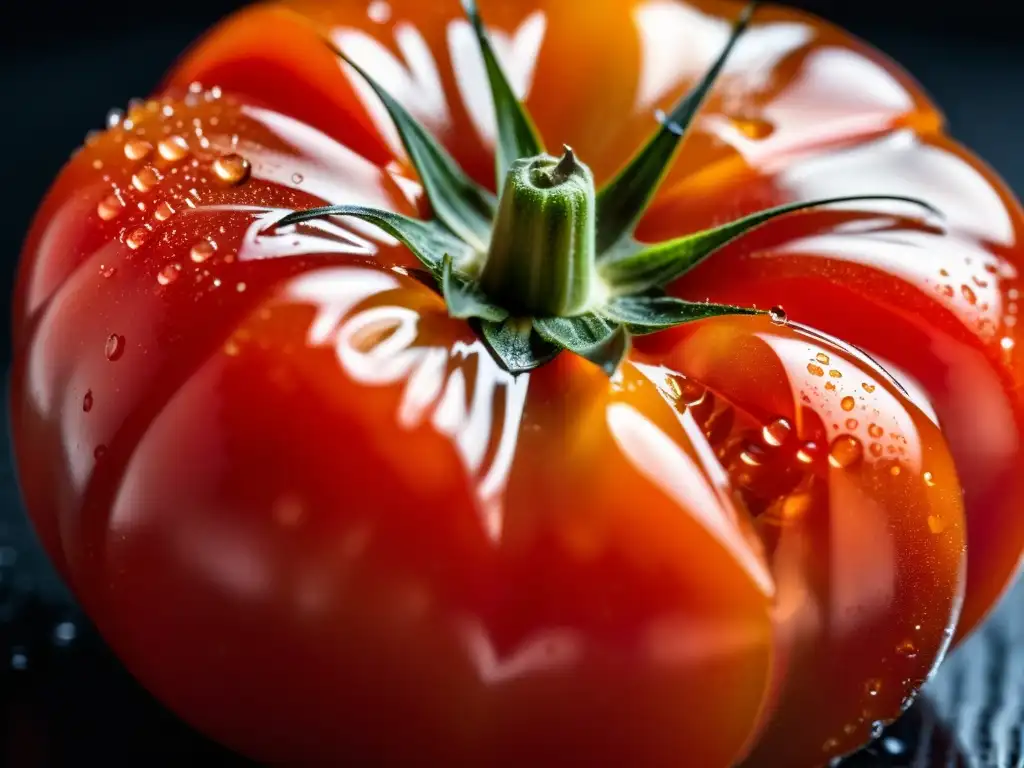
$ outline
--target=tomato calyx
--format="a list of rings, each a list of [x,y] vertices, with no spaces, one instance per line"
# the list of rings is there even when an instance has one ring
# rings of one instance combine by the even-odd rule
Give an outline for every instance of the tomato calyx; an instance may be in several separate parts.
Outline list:
[[[667,115],[660,116],[660,127],[616,175],[598,191],[590,171],[567,146],[560,158],[548,154],[525,106],[516,97],[496,56],[474,0],[463,0],[463,8],[474,29],[488,77],[497,125],[495,163],[498,198],[467,175],[435,138],[365,70],[330,41],[324,42],[371,87],[390,115],[432,210],[432,219],[420,220],[383,210],[351,205],[326,206],[290,213],[271,225],[280,228],[327,216],[350,216],[374,224],[403,243],[433,276],[452,316],[472,320],[498,362],[512,374],[532,370],[567,349],[595,363],[612,376],[629,351],[631,335],[652,333],[696,320],[719,315],[767,313],[755,308],[689,301],[666,295],[664,287],[730,242],[780,216],[830,204],[869,200],[889,200],[916,203],[936,215],[938,211],[916,198],[887,195],[860,195],[799,202],[763,210],[723,225],[655,244],[641,243],[634,238],[635,229],[662,182],[706,98],[753,17],[758,2],[750,2],[734,23],[729,39],[713,65]]]

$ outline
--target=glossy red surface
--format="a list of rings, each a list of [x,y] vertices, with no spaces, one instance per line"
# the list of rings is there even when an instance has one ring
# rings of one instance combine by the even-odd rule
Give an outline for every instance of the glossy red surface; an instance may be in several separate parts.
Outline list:
[[[636,765],[731,765],[751,752],[758,764],[814,765],[855,748],[898,712],[940,659],[954,633],[974,626],[1016,570],[1024,537],[1016,328],[1020,209],[991,173],[941,133],[941,118],[911,81],[880,56],[823,23],[770,7],[759,12],[640,230],[643,240],[682,234],[779,202],[845,194],[909,194],[932,202],[945,216],[925,219],[914,206],[862,204],[784,218],[726,249],[672,287],[683,297],[786,308],[789,326],[752,318],[712,320],[643,339],[616,379],[569,355],[533,373],[511,378],[417,276],[413,257],[371,226],[335,219],[268,231],[281,212],[327,203],[359,203],[424,214],[424,202],[385,112],[316,38],[322,31],[376,76],[481,181],[491,180],[494,127],[481,62],[456,2],[263,4],[224,21],[182,59],[157,94],[74,156],[43,203],[27,244],[16,300],[12,420],[25,497],[47,549],[117,654],[154,693],[197,727],[258,759],[293,762],[360,757],[502,764],[614,761]],[[568,141],[603,181],[643,142],[655,119],[718,54],[738,5],[721,2],[481,2],[504,65],[551,147]]]

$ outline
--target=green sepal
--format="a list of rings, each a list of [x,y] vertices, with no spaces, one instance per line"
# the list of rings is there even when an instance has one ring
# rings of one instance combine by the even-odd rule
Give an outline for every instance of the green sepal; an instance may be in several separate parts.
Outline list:
[[[700,80],[672,109],[661,121],[661,127],[610,182],[597,193],[597,250],[601,255],[621,240],[630,236],[666,174],[673,159],[687,132],[735,46],[748,25],[756,7],[757,2],[750,2],[734,24],[729,40],[717,59]]]
[[[559,346],[583,357],[601,367],[609,375],[613,375],[629,350],[629,339],[628,334],[621,324],[592,313],[573,317],[536,318],[533,326],[542,337]]]
[[[488,347],[506,370],[513,374],[523,373],[534,369],[550,361],[560,353],[563,349],[543,338],[533,328],[530,320],[519,318],[509,318],[501,322],[481,321],[480,326],[483,337]]]
[[[937,215],[939,211],[922,201],[911,197],[882,195],[840,197],[792,203],[757,212],[717,227],[646,247],[620,248],[599,264],[600,274],[614,294],[634,294],[665,285],[691,269],[710,255],[730,242],[778,217],[805,210],[833,204],[868,201],[892,201],[916,204]]]
[[[456,254],[462,259],[473,253],[469,246],[436,221],[424,221],[387,211],[370,207],[350,205],[320,207],[291,213],[275,223],[278,228],[328,216],[350,216],[373,224],[397,239],[426,267],[436,276],[440,276],[443,257],[447,254]]]
[[[441,266],[440,285],[447,307],[449,315],[456,318],[478,318],[499,323],[509,317],[508,311],[490,302],[480,289],[476,283],[468,280],[454,271],[452,257],[448,254],[444,254]]]
[[[454,233],[479,250],[485,250],[490,237],[490,228],[496,206],[494,196],[466,175],[454,159],[407,110],[403,107],[363,69],[332,43],[328,43],[334,53],[355,70],[371,87],[383,103],[399,134],[410,160],[419,176],[435,216]]]
[[[610,321],[624,325],[631,333],[639,335],[652,333],[689,322],[717,316],[766,314],[765,310],[758,310],[753,308],[703,302],[693,302],[666,296],[647,297],[641,296],[624,296],[613,300],[601,310],[601,314]]]
[[[485,65],[494,106],[497,128],[497,141],[495,152],[497,188],[501,190],[509,169],[515,160],[544,154],[545,150],[536,128],[524,105],[517,99],[499,62],[482,21],[475,0],[462,0],[463,9],[475,32]]]

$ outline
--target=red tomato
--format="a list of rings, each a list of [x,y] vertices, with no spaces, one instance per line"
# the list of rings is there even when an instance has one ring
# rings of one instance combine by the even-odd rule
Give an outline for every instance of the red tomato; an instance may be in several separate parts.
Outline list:
[[[930,220],[896,202],[861,203],[782,218],[735,242],[671,285],[674,296],[786,310],[790,324],[759,317],[720,316],[641,338],[614,377],[566,352],[530,373],[509,374],[465,321],[453,318],[409,251],[369,224],[329,218],[278,231],[267,223],[287,212],[328,204],[366,204],[416,217],[430,208],[381,102],[320,40],[324,34],[361,65],[439,139],[473,178],[492,187],[495,119],[474,34],[454,0],[260,4],[221,22],[178,63],[160,89],[74,155],[49,192],[29,233],[15,299],[15,360],[10,393],[16,453],[27,507],[49,553],[114,651],[152,692],[200,730],[257,759],[294,764],[334,761],[502,765],[624,764],[641,766],[818,765],[856,748],[904,708],[950,646],[981,619],[1016,571],[1024,540],[1021,369],[1015,349],[1022,210],[990,170],[942,133],[942,118],[908,77],[875,52],[821,21],[785,9],[759,9],[641,225],[639,239],[651,242],[703,229],[779,203],[854,194],[904,194],[926,200],[945,214]],[[550,147],[569,142],[601,183],[609,179],[654,128],[653,111],[668,108],[720,54],[738,6],[723,2],[490,0],[482,8],[504,68]]]

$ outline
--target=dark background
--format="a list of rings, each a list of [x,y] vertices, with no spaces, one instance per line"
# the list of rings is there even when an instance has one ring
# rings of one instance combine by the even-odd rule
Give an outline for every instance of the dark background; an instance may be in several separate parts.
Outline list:
[[[246,764],[188,730],[142,691],[109,654],[53,574],[27,526],[18,499],[7,440],[0,441],[0,768],[102,765],[183,765],[204,758],[219,766]],[[22,239],[34,209],[55,174],[90,128],[99,128],[109,107],[123,107],[129,98],[146,94],[185,46],[213,22],[241,4],[224,0],[97,0],[73,3],[11,0],[0,19],[0,296],[8,297]],[[948,113],[952,132],[994,166],[1020,195],[1024,193],[1024,6],[1011,0],[983,0],[944,4],[915,0],[804,0],[788,4],[810,9],[852,30],[902,63]],[[945,664],[926,697],[869,749],[843,767],[878,766],[1024,768],[1024,585],[1020,586],[993,619]],[[0,359],[6,369],[10,346],[7,305],[0,318]]]

